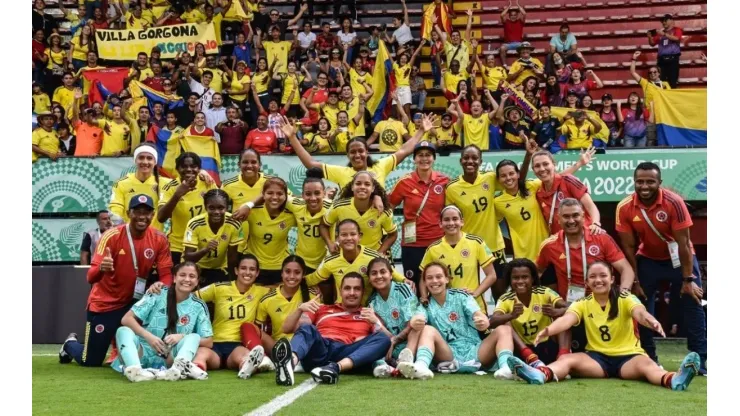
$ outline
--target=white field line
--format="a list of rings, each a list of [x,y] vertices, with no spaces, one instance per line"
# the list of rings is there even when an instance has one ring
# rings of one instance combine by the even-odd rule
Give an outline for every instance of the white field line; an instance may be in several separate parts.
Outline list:
[[[310,378],[292,389],[281,395],[276,397],[269,402],[250,412],[245,414],[244,416],[267,416],[275,414],[280,410],[286,407],[308,392],[315,388],[318,384]]]

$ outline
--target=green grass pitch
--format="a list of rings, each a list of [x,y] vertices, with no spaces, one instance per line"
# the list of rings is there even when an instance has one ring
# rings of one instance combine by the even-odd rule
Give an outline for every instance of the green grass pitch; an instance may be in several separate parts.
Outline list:
[[[496,381],[492,375],[435,375],[434,379],[424,382],[403,379],[377,380],[365,375],[341,375],[338,385],[316,387],[279,412],[280,415],[424,415],[529,415],[534,414],[598,416],[603,415],[698,415],[707,413],[707,378],[696,377],[687,392],[674,392],[645,383],[619,380],[572,380],[540,386],[530,386],[520,382]],[[243,415],[289,390],[275,385],[274,374],[259,374],[248,380],[239,380],[233,371],[211,371],[207,381],[153,382],[134,384],[109,368],[84,369],[75,364],[59,365],[56,356],[40,356],[58,353],[58,346],[34,345],[32,363],[33,414],[44,415],[199,415]],[[686,352],[685,343],[664,341],[658,345],[661,362],[668,370],[675,370]],[[305,374],[297,374],[296,385],[309,377]]]

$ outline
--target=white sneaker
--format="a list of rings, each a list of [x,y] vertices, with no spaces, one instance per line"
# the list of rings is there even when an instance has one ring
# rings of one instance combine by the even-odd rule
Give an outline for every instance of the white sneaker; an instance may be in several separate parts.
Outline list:
[[[252,349],[247,357],[243,362],[238,373],[238,377],[241,379],[247,379],[251,377],[257,367],[262,361],[264,357],[264,350],[262,346],[257,346]]]
[[[383,365],[379,365],[373,369],[373,373],[374,377],[379,378],[388,378],[392,377],[395,370],[394,368],[387,364],[381,364]]]
[[[275,366],[271,359],[267,356],[265,355],[262,361],[258,367],[258,371],[261,372],[271,372],[275,371]]]
[[[414,373],[412,378],[416,379],[425,380],[431,379],[434,377],[434,373],[425,365],[421,362],[417,362],[413,364]]]
[[[124,371],[124,375],[132,382],[138,382],[151,381],[155,379],[156,377],[154,373],[148,370],[144,370],[139,366],[135,366],[133,367],[126,367]]]
[[[305,371],[303,368],[301,363],[299,361],[298,364],[294,367],[293,372],[296,373],[305,373]]]
[[[177,381],[186,378],[187,371],[188,365],[188,361],[183,358],[176,358],[173,363],[171,367],[163,372],[157,373],[157,379],[160,380],[173,381]]]
[[[414,361],[414,354],[410,349],[406,348],[404,348],[399,354],[397,361],[398,363],[405,362],[409,362],[413,363]]]
[[[196,380],[208,380],[208,373],[196,365],[191,361],[186,361],[185,371],[182,373],[188,378]]]
[[[501,367],[497,370],[494,373],[494,378],[495,378],[499,380],[513,380],[515,379],[514,375],[509,367],[507,365],[502,367]]]

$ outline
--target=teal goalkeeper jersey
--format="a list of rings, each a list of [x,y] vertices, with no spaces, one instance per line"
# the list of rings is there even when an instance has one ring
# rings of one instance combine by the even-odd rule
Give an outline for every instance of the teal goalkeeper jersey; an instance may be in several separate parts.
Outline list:
[[[163,288],[160,294],[147,294],[130,309],[138,319],[142,322],[142,326],[155,336],[161,338],[165,335],[168,320],[167,313],[167,298],[168,288]],[[191,294],[187,299],[177,304],[178,319],[176,326],[176,333],[181,334],[197,333],[202,338],[213,337],[213,332],[208,311],[205,303]]]
[[[418,300],[409,287],[405,284],[392,281],[389,295],[386,301],[378,293],[374,292],[370,297],[368,304],[383,321],[387,329],[395,336],[404,330],[417,308],[418,304]]]
[[[478,345],[481,341],[478,332],[473,323],[473,314],[481,309],[475,299],[470,295],[460,290],[448,288],[444,305],[439,305],[434,298],[430,295],[428,307],[418,306],[415,314],[422,315],[427,319],[427,323],[437,329],[449,345],[457,344]]]

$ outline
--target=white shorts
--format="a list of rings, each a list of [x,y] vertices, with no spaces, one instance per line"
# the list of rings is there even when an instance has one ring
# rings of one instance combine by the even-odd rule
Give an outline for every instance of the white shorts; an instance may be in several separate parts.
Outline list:
[[[411,91],[410,86],[400,86],[396,88],[396,93],[399,101],[402,106],[408,104],[410,105],[412,101],[412,95]],[[393,102],[395,105],[395,100]]]

